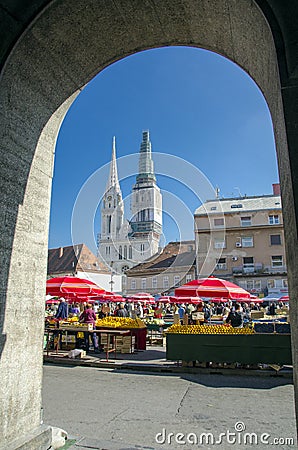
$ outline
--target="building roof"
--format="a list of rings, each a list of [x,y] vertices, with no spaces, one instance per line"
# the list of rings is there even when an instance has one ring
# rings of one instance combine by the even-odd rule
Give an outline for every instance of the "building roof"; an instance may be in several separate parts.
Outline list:
[[[194,241],[182,241],[180,242],[170,242],[163,250],[160,254],[154,256],[142,263],[141,263],[125,272],[127,276],[132,276],[138,273],[143,272],[147,270],[156,270],[171,267],[175,268],[188,266],[192,266],[195,262],[195,258]],[[189,251],[185,251],[188,245],[193,245],[193,250]]]
[[[282,208],[281,199],[280,195],[266,195],[262,196],[255,196],[238,198],[220,199],[209,200],[196,209],[194,216],[200,216],[208,214],[215,214],[240,213],[253,211],[268,210],[278,210]]]
[[[48,270],[47,268],[48,275],[52,274],[67,273],[74,273],[78,271],[91,272],[110,273],[104,264],[100,261],[98,259],[85,244],[80,244],[72,246],[61,247],[48,250]]]

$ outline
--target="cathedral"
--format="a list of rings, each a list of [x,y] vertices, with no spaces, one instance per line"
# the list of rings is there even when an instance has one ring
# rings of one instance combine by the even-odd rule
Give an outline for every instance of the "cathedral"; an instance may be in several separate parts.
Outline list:
[[[113,140],[112,153],[109,176],[102,201],[101,212],[101,232],[98,237],[98,257],[116,272],[120,274],[158,253],[160,237],[162,232],[162,196],[159,188],[156,183],[149,132],[144,130],[139,155],[139,168],[135,183],[132,188],[130,214],[130,220],[126,220],[124,216],[124,207],[117,169],[115,136]]]

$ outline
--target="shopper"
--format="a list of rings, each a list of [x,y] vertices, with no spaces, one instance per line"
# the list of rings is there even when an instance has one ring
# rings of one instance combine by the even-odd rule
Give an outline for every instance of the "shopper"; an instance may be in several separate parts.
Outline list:
[[[65,298],[62,297],[60,300],[60,301],[55,317],[58,319],[67,319],[68,317],[68,306],[66,301]]]
[[[119,305],[119,308],[117,310],[117,314],[115,314],[119,317],[128,317],[128,313],[125,307],[124,308],[124,303],[121,302]]]
[[[96,316],[94,311],[92,308],[92,304],[88,303],[87,303],[86,308],[82,313],[80,316],[79,321],[86,324],[92,324],[94,329],[95,326],[96,318]],[[84,331],[84,338],[85,342],[86,352],[89,352],[90,344],[89,339],[90,335],[90,331]],[[94,347],[94,351],[97,353],[99,350],[97,334],[95,333],[96,332],[92,333],[92,338]]]

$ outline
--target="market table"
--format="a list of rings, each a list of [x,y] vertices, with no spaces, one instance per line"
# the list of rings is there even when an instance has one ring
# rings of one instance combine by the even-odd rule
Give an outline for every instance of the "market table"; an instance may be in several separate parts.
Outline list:
[[[173,324],[174,323],[166,323],[162,324],[150,323],[150,322],[146,324],[147,326],[149,343],[152,345],[152,341],[155,339],[159,339],[163,338],[163,332]],[[154,336],[153,334],[154,332]]]
[[[119,328],[104,327],[100,327],[100,329],[103,330],[116,330],[130,332],[133,337],[134,335],[135,339],[135,349],[136,351],[141,350],[146,350],[146,343],[147,327],[141,328],[125,328],[117,327]],[[99,327],[96,327],[96,329],[99,329]]]
[[[128,336],[128,335],[132,336],[130,330],[109,329],[100,329],[96,328],[88,333],[94,333],[107,336],[107,344],[105,352],[106,354],[106,360],[108,363],[109,359],[109,353],[114,352],[114,356],[116,360],[116,337],[119,336]],[[109,342],[109,337],[113,338],[112,339],[112,343]],[[111,343],[113,347],[109,348],[109,346]]]
[[[291,344],[290,334],[263,334],[257,333],[246,335],[238,335],[180,334],[168,333],[166,337],[166,357],[168,360],[192,362],[191,361],[225,363],[231,363],[236,362],[246,364],[255,364],[260,363],[269,364],[292,365]]]

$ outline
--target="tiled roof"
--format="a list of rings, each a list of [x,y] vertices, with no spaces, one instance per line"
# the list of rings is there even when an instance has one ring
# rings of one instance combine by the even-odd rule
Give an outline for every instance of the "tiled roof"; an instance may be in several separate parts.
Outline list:
[[[87,272],[94,272],[109,273],[108,269],[105,266],[102,262],[101,263],[85,244],[79,244],[73,246],[61,247],[53,249],[48,249],[48,275],[52,274],[67,273],[74,273],[79,270]]]
[[[241,213],[250,211],[267,210],[277,210],[282,208],[281,199],[280,195],[270,195],[266,196],[259,196],[239,198],[227,199],[217,199],[208,201],[195,210],[195,216],[202,215],[210,214],[231,213]]]
[[[174,268],[192,265],[194,264],[195,256],[195,251],[185,251],[185,249],[188,245],[192,245],[194,249],[194,241],[184,241],[180,242],[171,242],[163,249],[162,253],[151,258],[143,263],[137,265],[126,272],[127,275],[130,276],[136,273],[146,271],[144,270],[159,269],[172,266]]]

